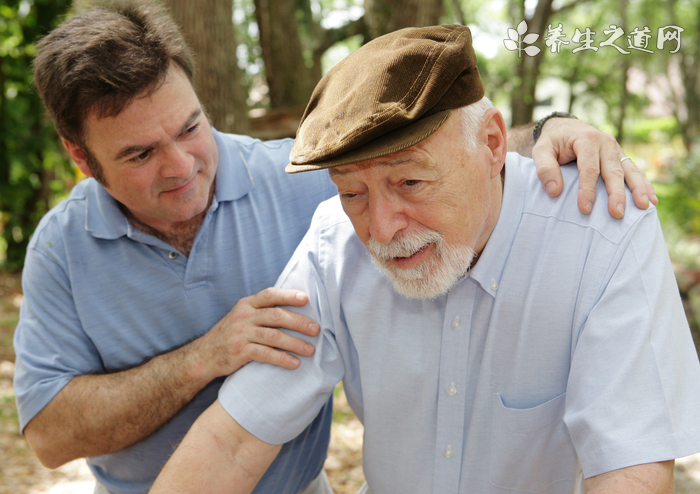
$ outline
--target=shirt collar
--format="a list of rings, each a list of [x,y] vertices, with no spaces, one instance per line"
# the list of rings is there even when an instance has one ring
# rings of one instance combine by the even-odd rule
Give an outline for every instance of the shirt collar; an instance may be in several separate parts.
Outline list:
[[[468,275],[481,285],[484,291],[495,297],[508,256],[523,212],[524,196],[523,176],[517,165],[521,157],[514,153],[507,153],[505,165],[506,171],[502,203],[497,223],[477,263]]]
[[[236,200],[246,195],[254,186],[253,178],[249,171],[243,148],[235,139],[219,132],[212,128],[213,135],[218,149],[218,165],[216,177],[216,188],[211,208],[215,210],[220,202]],[[102,239],[113,240],[125,235],[130,235],[134,229],[119,207],[117,202],[100,183],[90,178],[86,186],[86,207],[85,228],[93,237]]]
[[[215,198],[217,202],[232,201],[239,199],[251,191],[254,187],[254,181],[248,166],[246,154],[246,148],[231,135],[221,133],[212,128],[218,151],[218,156],[217,183],[215,193]]]

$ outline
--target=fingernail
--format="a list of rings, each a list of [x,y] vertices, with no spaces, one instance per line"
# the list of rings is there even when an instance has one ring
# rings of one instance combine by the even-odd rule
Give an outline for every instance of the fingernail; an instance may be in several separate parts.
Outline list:
[[[649,201],[649,199],[648,195],[644,194],[642,197],[642,200],[646,203],[650,202]]]
[[[304,349],[305,353],[309,354],[313,353],[314,349],[313,345],[307,344],[305,346],[304,344]]]
[[[310,323],[308,327],[310,333],[317,334],[320,329],[319,325],[315,323]]]
[[[592,210],[593,204],[592,202],[588,202],[586,205],[586,210],[589,214]]]
[[[555,190],[557,185],[556,182],[552,181],[550,182],[548,182],[545,186],[546,192],[549,194],[553,193]]]
[[[305,294],[301,292],[297,292],[299,293],[296,293],[295,298],[299,301],[303,301],[305,298]]]
[[[622,218],[624,215],[624,207],[622,204],[618,204],[616,207],[616,209],[619,213]]]

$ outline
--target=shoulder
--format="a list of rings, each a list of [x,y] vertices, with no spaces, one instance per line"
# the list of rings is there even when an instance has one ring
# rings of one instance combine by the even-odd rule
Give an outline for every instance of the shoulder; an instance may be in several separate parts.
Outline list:
[[[284,160],[288,160],[289,153],[294,139],[288,138],[275,140],[265,141],[248,136],[236,134],[228,134],[214,131],[218,144],[222,144],[225,151],[234,152],[238,151],[248,156],[257,154],[261,156],[266,155],[273,157],[281,155]],[[222,152],[221,145],[219,151]]]
[[[92,179],[87,179],[78,183],[72,190],[68,197],[52,208],[40,221],[32,236],[27,249],[34,249],[42,244],[51,245],[62,242],[66,238],[71,239],[85,229],[86,213],[87,189]]]
[[[219,163],[240,163],[246,167],[255,188],[262,189],[267,189],[276,194],[288,195],[293,194],[303,194],[307,196],[309,201],[314,201],[316,205],[322,200],[334,195],[336,190],[327,173],[323,172],[314,172],[295,174],[291,175],[285,172],[285,168],[289,161],[289,153],[293,142],[292,138],[264,141],[244,135],[226,134],[215,132],[220,156]]]
[[[368,259],[366,249],[356,234],[353,226],[343,209],[338,195],[320,204],[314,213],[309,230],[299,250],[302,256],[311,255],[325,276],[330,276],[334,278],[349,269],[354,269],[358,267],[358,263]]]
[[[585,215],[579,211],[577,199],[579,187],[579,173],[575,161],[561,166],[564,183],[564,189],[560,195],[553,198],[548,196],[537,175],[536,168],[533,160],[513,153],[509,153],[507,173],[511,170],[523,192],[523,216],[530,215],[554,220],[572,226],[577,226],[582,229],[594,231],[613,243],[618,244],[645,218],[653,222],[658,222],[655,209],[652,205],[646,210],[635,208],[631,192],[626,187],[627,203],[625,215],[622,219],[615,219],[609,215],[607,203],[608,194],[603,181],[599,178],[596,189],[596,197],[591,214]]]
[[[339,269],[347,256],[343,255],[349,245],[357,244],[363,248],[361,243],[355,234],[352,224],[343,210],[338,195],[320,203],[313,214],[310,225],[302,241],[297,248],[293,259],[290,265],[296,264],[301,259],[306,258],[313,259],[322,264],[328,261]]]
[[[328,233],[354,233],[354,229],[348,217],[343,209],[338,195],[322,202],[315,211],[312,221],[312,228],[316,230],[319,234]]]

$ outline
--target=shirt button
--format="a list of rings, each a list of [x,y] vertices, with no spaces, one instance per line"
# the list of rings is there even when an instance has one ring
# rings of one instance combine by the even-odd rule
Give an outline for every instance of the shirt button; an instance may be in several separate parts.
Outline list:
[[[452,328],[454,329],[458,329],[461,325],[461,321],[459,317],[457,317],[459,316],[455,317],[451,324]]]
[[[493,279],[492,279],[490,287],[493,291],[497,290],[499,286],[497,282]]]
[[[453,450],[450,444],[445,448],[444,452],[444,456],[447,458],[449,458],[453,457]]]
[[[178,257],[178,253],[176,252],[169,252],[168,257],[172,260],[176,259]]]
[[[452,396],[456,395],[457,391],[457,389],[453,382],[451,383],[447,389],[448,394],[451,396]]]

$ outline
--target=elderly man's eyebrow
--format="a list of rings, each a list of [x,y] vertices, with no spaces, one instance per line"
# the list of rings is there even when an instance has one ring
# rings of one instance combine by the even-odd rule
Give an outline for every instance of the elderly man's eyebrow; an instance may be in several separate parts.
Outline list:
[[[134,154],[139,154],[154,148],[157,143],[148,143],[150,144],[136,145],[127,147],[120,150],[115,157],[115,161]],[[178,132],[179,135],[186,131],[202,114],[201,106],[193,112],[185,123],[181,127]]]

